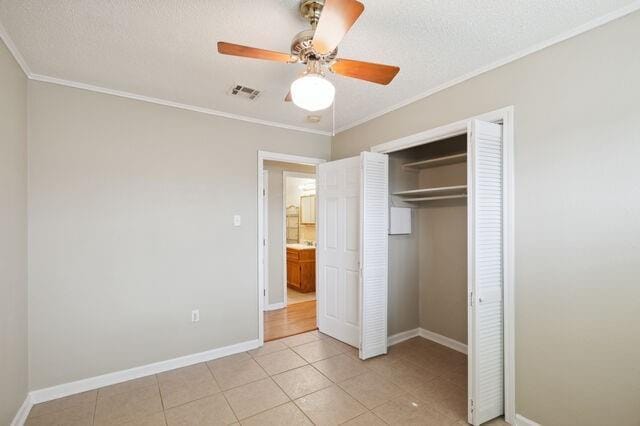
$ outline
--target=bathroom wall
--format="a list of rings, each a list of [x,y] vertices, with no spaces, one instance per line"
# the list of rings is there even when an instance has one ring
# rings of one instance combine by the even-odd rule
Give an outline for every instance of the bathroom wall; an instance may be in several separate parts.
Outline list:
[[[315,195],[315,183],[315,179],[296,177],[298,176],[286,176],[286,207],[294,206],[297,207],[300,215],[300,198],[304,196]],[[298,233],[298,242],[316,241],[316,224],[306,224],[301,222],[301,218],[299,215]],[[314,189],[307,189],[305,186],[313,187]],[[289,240],[289,235],[286,236]]]

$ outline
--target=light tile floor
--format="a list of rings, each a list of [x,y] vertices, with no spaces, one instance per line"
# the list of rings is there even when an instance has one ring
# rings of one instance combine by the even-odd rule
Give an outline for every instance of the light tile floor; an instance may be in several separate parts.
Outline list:
[[[184,426],[237,424],[248,425],[386,425],[466,425],[466,356],[425,339],[415,338],[391,347],[387,355],[364,361],[358,359],[356,349],[314,331],[267,343],[259,349],[59,399],[33,406],[26,425],[61,425],[68,426],[93,425]],[[502,419],[496,419],[490,425],[506,425]]]

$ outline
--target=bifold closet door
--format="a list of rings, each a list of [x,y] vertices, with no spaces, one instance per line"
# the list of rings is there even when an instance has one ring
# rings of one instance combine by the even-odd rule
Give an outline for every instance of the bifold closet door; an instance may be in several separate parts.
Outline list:
[[[318,240],[317,257],[318,279],[317,285],[318,325],[320,331],[360,349],[359,356],[364,359],[386,353],[387,347],[388,194],[388,156],[364,151],[360,156],[321,164],[318,168],[318,203],[317,228]]]
[[[318,165],[318,198],[317,233],[318,237],[317,258],[317,320],[320,331],[355,347],[359,347],[360,333],[360,324],[359,305],[360,301],[359,282],[360,238],[360,203],[361,165],[360,156],[326,163]]]
[[[389,212],[388,199],[388,155],[369,152],[362,152],[361,157],[361,207],[360,211],[361,237],[361,333],[360,358],[365,359],[387,353],[387,315],[388,271],[388,216]]]
[[[469,422],[475,425],[479,425],[504,413],[503,281],[503,166],[502,125],[474,120],[470,124],[468,132],[468,209],[469,255],[469,325],[468,348],[469,378]]]

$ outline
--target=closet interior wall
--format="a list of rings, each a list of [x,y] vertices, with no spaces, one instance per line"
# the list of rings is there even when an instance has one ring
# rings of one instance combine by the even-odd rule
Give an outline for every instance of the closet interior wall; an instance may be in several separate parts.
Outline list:
[[[419,284],[419,234],[416,229],[419,225],[418,214],[416,210],[412,210],[412,233],[405,235],[389,235],[388,242],[389,246],[388,299],[388,334],[393,335],[409,330],[414,330],[420,326],[419,313],[420,309],[419,304],[420,295]],[[419,174],[404,170],[402,165],[413,160],[413,156],[410,152],[400,151],[389,155],[389,189],[390,193],[419,187]],[[392,207],[415,207],[407,203],[404,203],[397,197],[390,196],[389,200]]]
[[[402,201],[408,197],[391,196],[392,207],[412,207],[412,233],[408,235],[391,235],[389,239],[390,253],[390,295],[399,298],[396,292],[410,289],[414,302],[390,304],[408,309],[415,308],[419,327],[467,345],[467,198],[459,198],[414,202]],[[463,161],[424,169],[407,170],[401,165],[412,162],[466,152],[467,138],[466,134],[390,154],[390,193],[421,188],[432,188],[467,184],[467,162]]]

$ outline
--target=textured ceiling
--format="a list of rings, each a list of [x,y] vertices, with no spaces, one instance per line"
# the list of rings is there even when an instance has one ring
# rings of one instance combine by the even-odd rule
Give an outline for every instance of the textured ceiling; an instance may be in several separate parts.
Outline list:
[[[325,111],[319,124],[305,123],[307,113],[282,100],[291,82],[303,70],[302,66],[222,56],[216,53],[216,41],[221,40],[287,52],[293,35],[309,26],[298,14],[296,0],[0,0],[0,19],[33,73],[244,116],[318,130],[332,131],[332,110]],[[401,72],[388,87],[330,75],[336,86],[335,128],[339,129],[473,71],[529,48],[634,2],[630,0],[365,0],[365,11],[340,45],[338,56],[401,66]],[[254,103],[230,97],[226,92],[236,82],[264,91]]]

